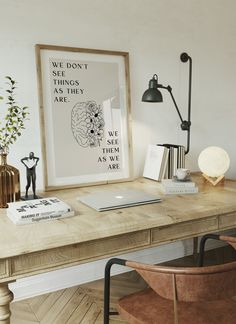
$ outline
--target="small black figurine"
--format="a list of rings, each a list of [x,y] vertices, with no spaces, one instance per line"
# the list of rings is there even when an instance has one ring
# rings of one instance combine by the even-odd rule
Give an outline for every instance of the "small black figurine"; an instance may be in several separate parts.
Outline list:
[[[25,200],[29,199],[28,192],[29,189],[32,181],[33,199],[37,199],[38,198],[36,194],[36,167],[39,160],[39,158],[34,156],[34,152],[30,152],[28,157],[25,157],[21,159],[21,162],[25,165],[27,174],[27,183],[26,187]]]

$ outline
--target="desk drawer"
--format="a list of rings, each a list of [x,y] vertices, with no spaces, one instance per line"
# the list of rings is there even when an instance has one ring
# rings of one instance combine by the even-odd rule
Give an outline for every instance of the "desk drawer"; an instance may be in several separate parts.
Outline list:
[[[193,221],[177,224],[165,226],[158,228],[153,229],[152,232],[151,239],[151,243],[166,242],[172,241],[172,240],[176,239],[192,237],[197,236],[200,234],[205,233],[219,229],[218,228],[217,216],[216,218],[212,218],[201,220]]]
[[[12,275],[18,275],[26,273],[36,273],[44,269],[52,270],[64,267],[67,265],[71,265],[90,261],[117,254],[124,251],[133,250],[137,248],[146,246],[150,244],[150,230],[146,230],[142,231],[136,232],[113,237],[96,240],[49,250],[41,252],[36,252],[28,255],[12,258]]]
[[[236,213],[230,213],[232,214],[228,214],[219,216],[219,229],[223,229],[232,228],[236,227]]]

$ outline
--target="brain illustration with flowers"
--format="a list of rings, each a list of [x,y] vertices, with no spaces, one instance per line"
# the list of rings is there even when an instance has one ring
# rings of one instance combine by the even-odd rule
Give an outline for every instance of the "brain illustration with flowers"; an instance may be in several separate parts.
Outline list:
[[[105,125],[102,108],[94,101],[88,101],[86,102],[79,102],[75,104],[72,110],[71,115],[71,127],[73,135],[75,139],[80,146],[85,148],[88,147],[96,147],[100,146],[100,144],[104,137],[104,127]]]

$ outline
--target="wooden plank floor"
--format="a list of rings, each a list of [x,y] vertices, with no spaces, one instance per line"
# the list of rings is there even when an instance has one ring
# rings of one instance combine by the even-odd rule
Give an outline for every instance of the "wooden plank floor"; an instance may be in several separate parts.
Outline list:
[[[54,292],[11,304],[12,318],[12,324],[86,324],[103,324],[103,280],[99,280],[91,283]],[[131,272],[119,275],[112,278],[111,289],[111,308],[115,311],[117,300],[123,296],[144,289],[146,285],[144,281],[134,272]],[[213,251],[209,252],[207,256],[207,264],[223,262],[235,259],[235,252],[230,247],[217,249],[217,252]],[[185,258],[169,262],[173,265],[180,265],[191,266],[195,263],[192,257]],[[111,316],[110,324],[123,324],[127,323],[118,316]]]

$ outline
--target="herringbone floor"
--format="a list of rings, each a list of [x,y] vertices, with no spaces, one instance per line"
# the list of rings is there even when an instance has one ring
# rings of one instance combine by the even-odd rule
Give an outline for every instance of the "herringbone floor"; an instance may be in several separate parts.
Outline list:
[[[12,315],[12,324],[78,324],[103,323],[103,314],[102,310],[103,306],[103,281],[99,280],[85,285],[70,288],[28,299],[23,301],[12,303],[11,307]],[[116,301],[124,295],[143,289],[145,287],[145,283],[133,272],[128,273],[117,276],[112,280],[111,299],[111,307],[115,312]],[[111,324],[127,323],[118,316],[111,316]]]
[[[103,281],[99,280],[91,283],[58,291],[53,293],[43,295],[22,301],[18,302],[12,303],[11,307],[12,315],[12,324],[98,324],[103,324]],[[115,310],[117,300],[121,297],[142,289],[146,286],[144,282],[134,271],[128,273],[119,275],[112,278],[111,289],[111,308]],[[217,262],[225,261],[230,259],[235,258],[235,252],[228,248],[217,249],[217,254],[214,252],[208,253],[208,265],[215,261],[217,256]],[[193,258],[188,257],[175,261],[171,261],[172,265],[182,264],[189,266],[194,264]],[[111,316],[110,324],[121,324],[127,323],[118,316]]]

